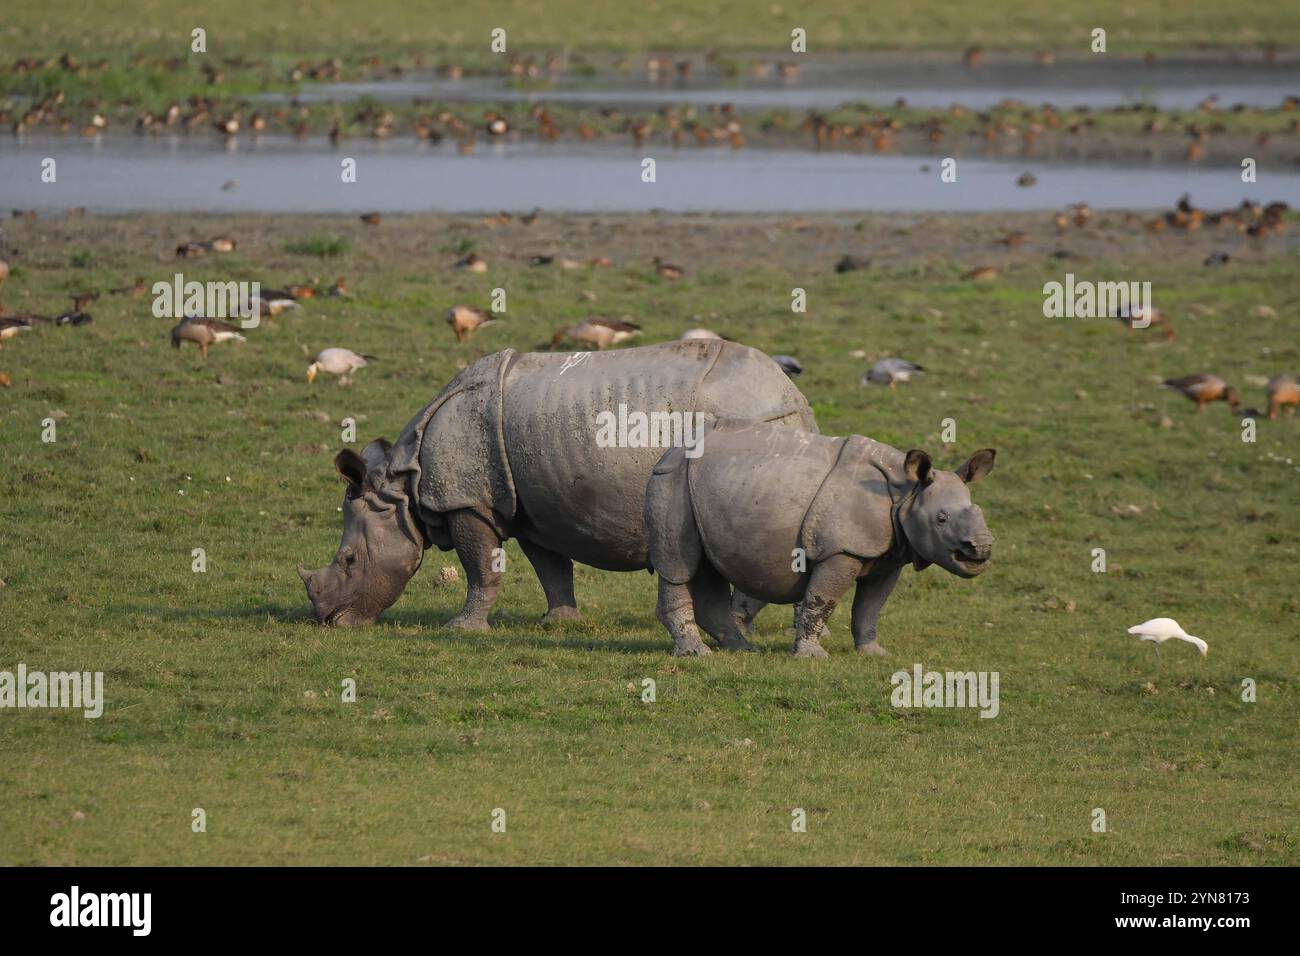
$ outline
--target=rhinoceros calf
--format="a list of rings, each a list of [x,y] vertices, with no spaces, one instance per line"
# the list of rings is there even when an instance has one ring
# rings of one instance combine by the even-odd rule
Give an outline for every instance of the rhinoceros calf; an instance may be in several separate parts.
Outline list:
[[[979,450],[954,473],[936,470],[924,450],[901,451],[861,436],[838,438],[763,425],[723,423],[705,432],[700,457],[689,459],[680,449],[667,452],[653,470],[646,496],[651,565],[660,577],[657,615],[672,636],[674,655],[707,655],[697,622],[726,649],[749,648],[731,613],[729,585],[757,600],[797,604],[794,655],[825,657],[819,641],[825,622],[850,586],[857,581],[852,613],[853,639],[859,652],[884,653],[876,642],[878,615],[907,563],[920,570],[933,562],[962,577],[975,577],[988,566],[993,538],[966,487],[992,470],[995,451]]]
[[[719,418],[738,418],[815,431],[816,423],[805,399],[771,358],[754,349],[722,341],[690,341],[601,353],[517,353],[510,349],[484,357],[463,371],[407,425],[394,446],[379,438],[358,454],[344,449],[334,464],[347,482],[342,541],[332,564],[313,572],[299,569],[318,620],[329,625],[368,624],[397,600],[430,546],[456,551],[466,570],[468,592],[465,607],[448,625],[483,631],[500,586],[500,545],[515,536],[540,579],[547,598],[549,620],[578,618],[573,592],[573,561],[613,571],[648,568],[648,546],[644,521],[646,484],[670,434],[625,429],[628,418],[659,413],[661,424],[698,411],[703,425]]]

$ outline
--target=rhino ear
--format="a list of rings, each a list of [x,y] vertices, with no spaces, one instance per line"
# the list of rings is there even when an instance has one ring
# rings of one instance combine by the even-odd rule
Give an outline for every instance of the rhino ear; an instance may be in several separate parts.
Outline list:
[[[904,465],[904,473],[909,480],[927,485],[933,480],[932,463],[930,457],[925,451],[918,449],[911,449],[906,454]]]
[[[956,474],[965,482],[969,484],[979,480],[989,474],[993,468],[996,453],[994,449],[983,449],[974,453],[969,460],[957,469]]]
[[[368,471],[382,465],[386,464],[391,448],[391,443],[384,438],[380,437],[368,444],[361,452],[361,457]]]
[[[337,454],[334,460],[337,471],[347,482],[351,491],[360,492],[365,485],[367,470],[365,461],[350,449],[344,449]]]

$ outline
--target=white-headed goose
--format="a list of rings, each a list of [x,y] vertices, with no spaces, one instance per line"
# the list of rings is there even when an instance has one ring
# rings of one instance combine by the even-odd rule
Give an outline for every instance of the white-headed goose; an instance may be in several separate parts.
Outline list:
[[[339,385],[351,384],[350,374],[356,370],[367,366],[369,360],[374,360],[375,356],[368,356],[356,353],[348,349],[337,347],[332,347],[323,350],[317,355],[315,361],[307,368],[307,379],[310,384],[321,370],[339,377]]]

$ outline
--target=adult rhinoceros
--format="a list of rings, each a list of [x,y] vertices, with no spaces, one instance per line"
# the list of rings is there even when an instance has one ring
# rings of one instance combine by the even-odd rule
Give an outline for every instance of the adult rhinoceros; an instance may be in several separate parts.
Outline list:
[[[603,353],[519,353],[507,350],[486,356],[464,370],[406,426],[394,446],[379,438],[358,454],[344,449],[334,462],[347,484],[342,542],[332,563],[314,572],[299,569],[318,620],[327,625],[368,624],[397,600],[430,546],[456,550],[469,578],[466,605],[448,626],[484,631],[501,582],[495,552],[506,538],[516,537],[541,581],[549,607],[545,620],[578,618],[573,591],[573,561],[620,572],[649,566],[644,513],[647,482],[664,449],[662,442],[637,444],[635,428],[616,443],[597,440],[603,417],[699,412],[705,424],[720,418],[771,422],[816,432],[812,410],[778,365],[763,353],[728,341],[695,340]]]

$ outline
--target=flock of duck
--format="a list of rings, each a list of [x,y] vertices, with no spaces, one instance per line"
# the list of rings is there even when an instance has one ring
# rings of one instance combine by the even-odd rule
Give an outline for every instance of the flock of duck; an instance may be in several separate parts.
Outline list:
[[[780,112],[748,125],[732,103],[720,102],[704,110],[668,105],[642,115],[625,114],[614,106],[601,108],[596,116],[561,118],[543,103],[534,103],[512,117],[492,108],[475,117],[463,110],[418,108],[403,115],[381,104],[366,101],[344,116],[336,104],[328,104],[329,140],[335,144],[354,134],[381,140],[404,134],[433,144],[452,139],[462,155],[472,153],[478,140],[494,141],[523,133],[548,142],[570,137],[589,142],[612,132],[629,136],[638,146],[659,135],[676,148],[683,145],[744,147],[748,131],[769,134],[796,131],[818,149],[855,143],[879,152],[893,152],[902,133],[915,137],[918,144],[936,148],[954,134],[954,123],[974,121],[968,135],[988,146],[1009,144],[1031,149],[1039,138],[1058,130],[1077,138],[1098,125],[1089,109],[1061,110],[1048,103],[1036,108],[1009,99],[990,111],[970,111],[959,105],[907,121],[882,113],[869,120],[848,123],[834,113],[814,108],[793,122]],[[138,134],[213,132],[228,139],[247,133],[283,132],[301,138],[310,135],[319,116],[298,100],[257,110],[214,92],[172,101],[158,111],[137,111],[132,125]],[[18,136],[40,131],[73,132],[96,138],[121,121],[99,97],[72,110],[63,86],[56,86],[19,111],[0,111],[0,123]],[[1212,95],[1199,105],[1200,122],[1154,114],[1141,128],[1146,137],[1171,131],[1186,139],[1185,154],[1189,163],[1204,159],[1211,139],[1229,130],[1213,116],[1225,108]],[[716,54],[706,54],[701,60],[648,56],[642,66],[651,83],[686,83],[698,72],[717,64]],[[555,80],[570,63],[554,54],[542,57],[511,55],[505,74],[512,78]],[[81,64],[70,53],[54,60],[20,59],[7,69],[27,75],[57,69],[81,77],[103,68],[105,63]],[[299,63],[286,78],[289,82],[338,80],[345,73],[341,61],[333,59],[317,63]],[[798,62],[754,59],[747,70],[752,81],[776,77],[790,84],[800,79]],[[406,68],[371,57],[364,66],[384,79],[402,75]],[[216,92],[227,81],[224,69],[206,63],[203,84]],[[986,54],[973,46],[962,58],[968,70],[980,69]],[[466,71],[456,64],[443,64],[438,71],[445,78],[460,79]],[[150,64],[173,72],[186,68],[186,62],[173,58]],[[1286,96],[1279,105],[1282,112],[1300,111],[1300,97]],[[1055,65],[1055,53],[1043,50],[1034,57],[1041,68]],[[229,60],[232,69],[256,68],[260,64],[237,58]],[[1265,147],[1275,132],[1261,128],[1254,140]],[[1115,112],[1153,112],[1150,106],[1117,107]],[[1300,133],[1300,118],[1292,119],[1287,134]],[[633,71],[636,65],[629,61],[617,64],[619,72]],[[893,104],[896,111],[908,107],[902,98]],[[1031,173],[1020,184],[1033,185]],[[717,69],[728,82],[735,78]]]
[[[1286,204],[1244,204],[1238,209],[1209,214],[1193,206],[1185,195],[1174,211],[1159,220],[1186,229],[1234,224],[1243,231],[1267,224],[1267,231],[1281,231]],[[591,315],[578,323],[559,327],[545,347],[555,350],[566,344],[603,350],[640,337],[641,327],[625,318]],[[87,309],[103,294],[97,290],[74,294],[71,307],[57,316],[10,312],[0,303],[0,344],[40,325],[83,326],[94,321]],[[260,290],[243,308],[274,317],[315,297],[341,298],[351,295],[342,275],[331,285],[299,284]],[[179,350],[186,341],[196,346],[205,360],[212,345],[246,340],[241,327],[217,317],[188,313],[170,331],[171,346]],[[1224,401],[1234,413],[1242,409],[1238,390],[1216,374],[1200,373],[1164,380],[1162,386],[1186,396],[1201,412],[1209,402]],[[306,371],[310,383],[322,372],[336,377],[341,385],[351,384],[351,376],[376,358],[334,345],[321,351]],[[892,390],[925,372],[922,366],[899,356],[882,357],[860,378],[863,385],[884,385]],[[459,302],[447,309],[443,318],[459,344],[501,320],[482,308]],[[1284,407],[1293,413],[1300,404],[1300,382],[1294,374],[1280,374],[1267,381],[1268,418],[1275,419]],[[1169,341],[1176,337],[1170,319],[1150,304],[1140,309],[1121,309],[1112,316],[1130,330],[1145,327],[1161,330]],[[176,248],[176,258],[187,259],[235,251],[238,243],[229,236],[184,242]],[[654,256],[653,271],[662,280],[673,282],[684,280],[687,270]],[[549,255],[533,255],[528,264],[538,267],[576,268],[585,264]],[[143,276],[126,286],[106,290],[107,294],[141,299],[149,288]],[[455,262],[455,268],[480,273],[487,272],[487,260],[473,251]],[[846,255],[835,264],[837,274],[868,268],[869,259]],[[796,357],[776,354],[772,359],[793,379],[805,371]],[[972,281],[988,281],[1001,275],[994,267],[978,267],[962,277]],[[680,339],[726,338],[704,327],[685,330]],[[1073,207],[1073,225],[1082,228],[1092,215],[1086,203]],[[365,213],[360,219],[371,227],[381,224],[380,213]],[[10,264],[0,258],[0,289],[10,274]],[[518,217],[527,225],[537,220],[540,209]],[[611,267],[612,261],[600,256],[586,265]],[[501,212],[490,221],[510,221],[510,213]],[[0,385],[10,385],[9,375],[0,372]],[[858,350],[853,357],[866,358],[866,353]],[[1003,242],[1013,246],[1014,233]]]

